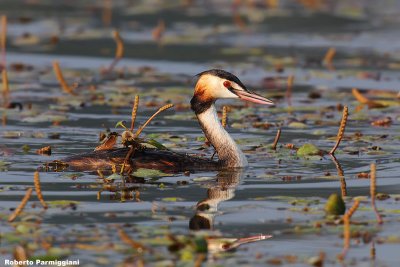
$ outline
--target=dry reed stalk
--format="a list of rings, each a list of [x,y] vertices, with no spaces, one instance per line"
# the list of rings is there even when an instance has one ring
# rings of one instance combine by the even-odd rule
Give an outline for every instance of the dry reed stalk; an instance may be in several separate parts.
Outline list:
[[[15,260],[18,261],[27,261],[28,258],[27,255],[25,248],[20,245],[18,245],[14,248],[13,255]],[[23,265],[17,265],[20,266],[26,266],[26,264],[21,264]]]
[[[151,121],[155,116],[164,111],[174,106],[172,105],[174,104],[167,104],[157,110],[143,125],[139,127],[139,128],[134,135],[134,138],[137,138],[143,130]]]
[[[3,91],[2,89],[3,100],[4,98],[3,106],[6,108],[8,106],[8,102],[10,93],[9,85],[7,72],[5,68],[2,71],[2,83]]]
[[[8,220],[8,222],[13,222],[19,215],[23,210],[29,199],[31,195],[33,190],[32,188],[28,188],[25,195],[21,201],[21,203],[19,205],[9,217]]]
[[[356,88],[352,88],[352,92],[353,96],[357,99],[356,100],[362,104],[367,104],[371,102],[371,101],[360,93]]]
[[[72,95],[76,95],[75,91],[74,93],[74,88],[73,88],[69,86],[64,78],[63,74],[58,61],[53,61],[53,69],[57,79],[60,85],[64,92]]]
[[[294,81],[294,75],[290,75],[289,77],[288,75],[287,85],[286,96],[288,103],[289,106],[293,105],[292,104],[291,100],[292,96],[292,89]]]
[[[375,199],[376,193],[376,164],[372,163],[370,166],[370,189],[371,205],[375,213],[378,224],[382,224],[383,222],[383,220],[378,211],[376,207]]]
[[[332,65],[332,62],[334,57],[336,53],[336,49],[332,47],[330,48],[329,48],[324,57],[323,62],[324,64],[328,65]]]
[[[134,103],[132,109],[131,120],[131,124],[130,131],[133,131],[136,118],[139,102],[139,95],[136,95],[135,98]]]
[[[40,182],[40,178],[39,173],[37,170],[34,174],[34,185],[37,196],[43,208],[46,209],[48,208],[48,206],[44,200],[41,189]]]
[[[349,219],[350,219],[359,206],[360,203],[358,199],[357,198],[354,202],[353,206],[346,212],[345,216],[349,217]]]
[[[344,258],[347,253],[348,250],[350,246],[350,239],[351,235],[350,228],[350,219],[349,217],[345,215],[343,218],[343,248],[342,257]]]
[[[119,33],[119,31],[115,30],[113,32],[113,36],[116,43],[116,45],[115,58],[119,60],[120,59],[123,57],[124,53],[124,44],[122,39]]]
[[[7,16],[3,15],[0,20],[1,20],[0,25],[1,23],[0,38],[1,56],[1,66],[2,68],[6,68],[6,49],[7,25]]]
[[[115,30],[113,32],[113,37],[116,44],[115,57],[108,69],[108,72],[111,72],[116,65],[123,56],[124,54],[124,44],[122,39],[119,33],[119,31]]]
[[[133,240],[124,230],[120,229],[118,229],[118,232],[119,236],[124,243],[139,251],[140,252],[145,251],[143,250],[148,250],[145,246],[138,242]]]
[[[343,197],[347,196],[347,188],[346,181],[345,179],[343,170],[340,164],[337,160],[335,156],[331,154],[330,153],[331,158],[333,161],[336,167],[338,176],[340,177],[341,191],[342,198],[345,198]]]
[[[350,221],[351,217],[357,209],[359,205],[359,200],[356,199],[353,205],[343,216],[343,229],[344,233],[343,234],[344,236],[342,257],[344,258],[350,246],[350,239],[351,235],[350,228]]]
[[[343,108],[342,118],[340,124],[340,125],[337,136],[336,142],[334,146],[329,153],[329,154],[334,155],[334,154],[340,143],[344,135],[345,128],[347,123],[348,115],[348,108],[349,107],[345,106]]]
[[[273,149],[271,150],[276,150],[277,144],[280,138],[281,134],[281,128],[279,128],[277,132],[273,143],[271,148]]]
[[[104,25],[104,26],[108,27],[111,25],[112,19],[112,1],[110,0],[104,0],[103,3],[102,21]]]
[[[341,188],[341,192],[342,198],[347,196],[347,186],[346,181],[344,177],[341,177],[340,180]]]

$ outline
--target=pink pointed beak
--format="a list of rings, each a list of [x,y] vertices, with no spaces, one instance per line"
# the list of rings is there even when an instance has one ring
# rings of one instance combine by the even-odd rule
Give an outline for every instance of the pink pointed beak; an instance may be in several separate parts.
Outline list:
[[[232,91],[241,99],[247,101],[259,104],[272,105],[274,105],[274,103],[270,100],[264,97],[252,92],[241,90],[233,89]]]

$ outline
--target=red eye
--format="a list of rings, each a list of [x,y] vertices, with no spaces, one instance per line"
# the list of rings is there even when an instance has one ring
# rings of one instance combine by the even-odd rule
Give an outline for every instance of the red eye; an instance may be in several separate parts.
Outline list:
[[[224,81],[223,84],[226,88],[230,88],[231,87],[231,83],[228,81]]]

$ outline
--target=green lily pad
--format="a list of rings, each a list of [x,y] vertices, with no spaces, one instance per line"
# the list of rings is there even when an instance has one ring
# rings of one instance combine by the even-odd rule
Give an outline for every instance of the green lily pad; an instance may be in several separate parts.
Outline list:
[[[297,155],[300,156],[304,157],[307,156],[314,156],[319,154],[320,152],[320,151],[316,146],[312,144],[306,143],[297,150]]]
[[[151,178],[167,176],[170,176],[170,174],[165,173],[159,170],[152,169],[140,168],[134,172],[133,175],[137,177]]]

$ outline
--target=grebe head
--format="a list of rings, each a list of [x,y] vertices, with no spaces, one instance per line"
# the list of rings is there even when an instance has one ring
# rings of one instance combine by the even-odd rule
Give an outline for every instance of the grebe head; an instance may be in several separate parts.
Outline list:
[[[273,105],[274,103],[270,100],[248,90],[242,82],[234,75],[226,71],[217,69],[213,69],[206,71],[202,72],[197,75],[199,78],[196,85],[195,89],[194,96],[198,101],[205,103],[209,102],[213,103],[218,99],[234,98],[238,98],[247,101],[256,103],[261,104]]]

